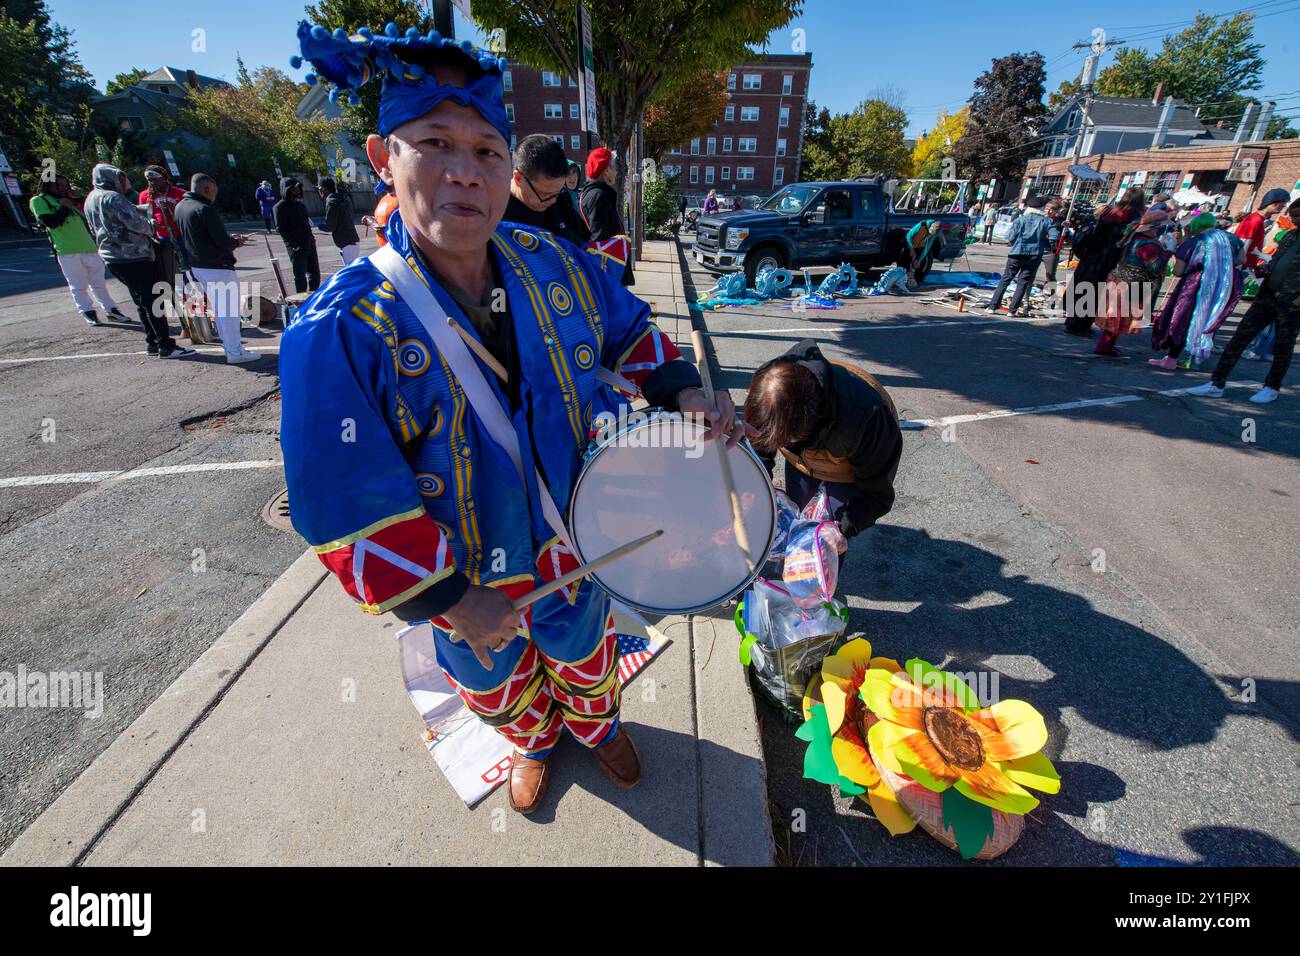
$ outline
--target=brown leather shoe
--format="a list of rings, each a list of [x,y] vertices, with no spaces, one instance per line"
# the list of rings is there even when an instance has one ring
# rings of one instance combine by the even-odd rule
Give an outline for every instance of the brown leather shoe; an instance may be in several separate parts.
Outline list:
[[[620,726],[616,736],[611,740],[596,748],[594,752],[601,768],[607,777],[616,785],[624,789],[630,789],[640,781],[642,774],[642,767],[638,752],[624,728]]]
[[[526,814],[536,810],[545,796],[549,780],[548,757],[540,759],[530,758],[515,750],[512,759],[508,784],[510,806],[515,811]]]

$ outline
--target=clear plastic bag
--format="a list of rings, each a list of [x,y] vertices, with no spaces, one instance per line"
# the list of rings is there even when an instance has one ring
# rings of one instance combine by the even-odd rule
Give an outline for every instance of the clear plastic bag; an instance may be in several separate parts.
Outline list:
[[[838,582],[839,554],[846,541],[837,524],[831,520],[816,521],[805,519],[795,524],[788,536],[783,573],[785,586],[794,604],[803,609],[811,609],[833,598]]]
[[[793,717],[799,711],[808,680],[819,670],[822,661],[834,648],[847,626],[847,610],[840,602],[828,601],[813,609],[800,608],[785,589],[777,584],[758,578],[737,609],[735,623],[743,638],[740,653],[742,662],[751,666],[759,686]]]

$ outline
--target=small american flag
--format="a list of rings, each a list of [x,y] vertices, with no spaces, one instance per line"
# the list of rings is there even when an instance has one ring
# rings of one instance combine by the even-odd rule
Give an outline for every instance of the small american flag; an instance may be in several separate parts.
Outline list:
[[[622,634],[618,633],[617,640],[619,653],[618,672],[621,683],[625,685],[654,657],[658,649],[653,647],[646,636]]]

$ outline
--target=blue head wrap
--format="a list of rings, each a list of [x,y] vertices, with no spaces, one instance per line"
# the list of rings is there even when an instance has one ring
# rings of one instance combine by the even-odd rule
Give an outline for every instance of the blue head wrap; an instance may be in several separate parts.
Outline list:
[[[422,36],[414,27],[403,32],[391,22],[380,35],[363,26],[351,37],[342,28],[331,31],[302,21],[296,30],[302,54],[291,58],[290,63],[297,70],[307,59],[317,70],[304,78],[310,85],[325,79],[336,87],[329,92],[330,100],[337,101],[340,89],[348,91],[348,102],[360,102],[355,90],[383,72],[378,133],[384,137],[395,128],[426,113],[446,99],[475,110],[510,143],[511,129],[504,105],[501,77],[507,60],[472,45],[468,40],[459,43],[434,31]],[[438,83],[425,67],[437,62],[453,63],[466,68],[473,79],[466,88]]]

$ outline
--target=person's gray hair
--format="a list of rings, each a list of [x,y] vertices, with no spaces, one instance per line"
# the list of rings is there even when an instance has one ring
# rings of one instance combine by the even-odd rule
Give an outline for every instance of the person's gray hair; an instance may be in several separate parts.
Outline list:
[[[202,172],[193,174],[190,185],[192,192],[198,193],[208,186],[217,187],[217,181],[211,176]]]

